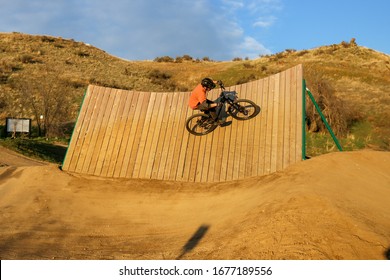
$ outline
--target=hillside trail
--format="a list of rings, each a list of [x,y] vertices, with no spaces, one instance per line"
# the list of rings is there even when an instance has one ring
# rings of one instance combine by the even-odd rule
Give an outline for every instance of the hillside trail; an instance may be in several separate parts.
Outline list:
[[[0,167],[0,259],[203,259],[385,259],[390,246],[390,152],[360,151],[327,154],[291,166],[286,170],[265,176],[224,183],[206,184],[149,180],[106,179],[63,172],[55,165],[8,161]],[[4,161],[5,150],[0,148],[0,162]]]

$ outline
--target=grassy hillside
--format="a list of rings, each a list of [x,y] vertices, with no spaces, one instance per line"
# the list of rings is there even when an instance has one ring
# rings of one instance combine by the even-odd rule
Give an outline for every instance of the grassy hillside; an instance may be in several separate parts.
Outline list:
[[[159,59],[168,62],[146,61],[127,61],[113,56],[93,46],[71,40],[46,36],[35,36],[17,33],[0,33],[0,125],[4,125],[4,117],[32,117],[36,126],[49,137],[58,136],[68,137],[77,115],[83,94],[88,84],[96,84],[111,87],[144,91],[190,91],[204,75],[223,80],[228,86],[262,78],[284,70],[300,63],[304,64],[304,76],[310,89],[316,96],[346,149],[358,149],[366,147],[390,151],[390,56],[358,45],[353,41],[307,50],[290,50],[252,60],[239,60],[224,62],[217,62],[206,59],[201,60],[185,55],[179,58]],[[316,154],[335,149],[317,117],[309,114],[311,118],[308,137],[310,153]],[[313,112],[312,108],[308,108],[308,113]],[[40,120],[40,114],[46,117]]]

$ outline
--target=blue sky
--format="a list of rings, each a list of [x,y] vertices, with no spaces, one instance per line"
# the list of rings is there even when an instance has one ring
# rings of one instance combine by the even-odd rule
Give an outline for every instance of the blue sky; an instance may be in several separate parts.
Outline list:
[[[208,57],[215,60],[230,60],[236,57],[253,59],[265,54],[277,53],[289,49],[303,50],[331,44],[335,44],[355,38],[358,44],[390,55],[390,0],[380,0],[361,1],[353,0],[185,0],[12,0],[0,0],[0,32],[19,32],[33,34],[57,36],[91,44],[113,55],[130,60],[152,60],[157,57],[168,55],[174,58],[186,54],[196,58]]]

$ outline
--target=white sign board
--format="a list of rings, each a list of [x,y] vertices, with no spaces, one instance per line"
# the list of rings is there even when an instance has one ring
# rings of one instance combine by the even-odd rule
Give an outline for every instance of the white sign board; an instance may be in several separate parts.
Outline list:
[[[6,121],[7,121],[6,125],[7,129],[7,132],[11,133],[16,132],[29,133],[30,131],[30,129],[31,119],[17,119],[7,118]]]

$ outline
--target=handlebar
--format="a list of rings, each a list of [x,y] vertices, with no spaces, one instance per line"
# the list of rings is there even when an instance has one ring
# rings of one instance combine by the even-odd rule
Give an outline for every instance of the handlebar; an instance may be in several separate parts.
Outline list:
[[[224,89],[225,91],[225,88],[223,82],[220,80],[218,80],[217,83],[223,91]]]

